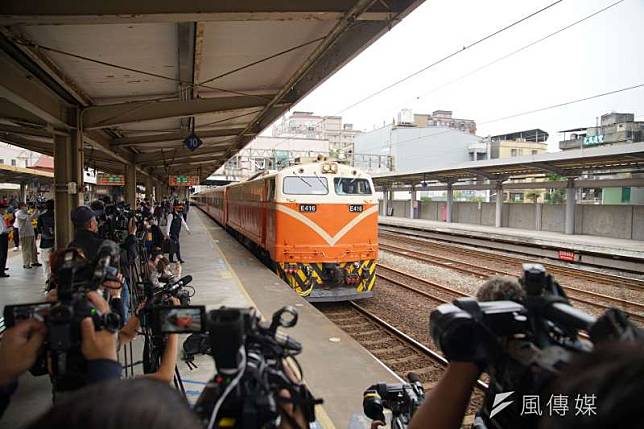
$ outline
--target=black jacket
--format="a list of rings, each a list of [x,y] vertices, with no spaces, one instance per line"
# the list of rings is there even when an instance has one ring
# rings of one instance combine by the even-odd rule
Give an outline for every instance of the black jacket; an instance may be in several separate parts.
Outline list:
[[[69,243],[68,247],[73,247],[80,248],[83,252],[89,261],[93,261],[97,256],[98,250],[100,246],[103,241],[98,234],[88,230],[84,229],[78,229],[75,234],[73,241]]]
[[[49,248],[53,248],[55,245],[55,220],[53,211],[48,210],[38,217],[37,225],[37,229],[41,236],[40,248],[46,249]]]

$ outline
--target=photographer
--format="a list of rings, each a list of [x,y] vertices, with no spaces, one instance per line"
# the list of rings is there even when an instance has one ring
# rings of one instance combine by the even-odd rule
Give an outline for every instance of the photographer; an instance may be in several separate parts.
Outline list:
[[[437,384],[428,394],[427,398],[412,419],[409,429],[425,429],[429,427],[450,428],[460,428],[476,382],[483,370],[478,364],[463,357],[462,362],[457,358],[451,360],[445,372]],[[525,293],[520,284],[515,278],[493,276],[484,282],[477,291],[477,299],[482,302],[486,301],[507,300],[522,302],[525,297]]]
[[[71,215],[71,220],[75,228],[74,239],[69,243],[67,247],[72,247],[81,249],[86,257],[90,260],[95,259],[99,248],[103,240],[98,233],[98,223],[96,214],[93,210],[86,206],[81,206],[72,210]]]
[[[149,263],[150,273],[149,279],[155,288],[161,287],[161,282],[174,282],[180,279],[181,273],[181,265],[177,264],[174,271],[170,268],[170,261],[161,254],[159,249],[157,248],[152,251]]]
[[[84,255],[88,260],[92,261],[96,258],[98,250],[104,240],[98,235],[98,223],[96,215],[89,207],[81,206],[74,209],[71,213],[71,219],[75,229],[74,240],[66,247],[82,249]],[[119,269],[120,281],[120,285],[114,285],[109,289],[111,293],[111,298],[110,303],[115,312],[121,316],[121,321],[126,322],[128,317],[129,291],[125,282],[122,270],[126,268],[127,264],[120,264]],[[133,225],[130,236],[137,231]],[[135,237],[133,246],[136,246]]]
[[[47,333],[46,325],[40,321],[33,319],[27,319],[10,328],[4,333],[0,342],[0,417],[8,405],[10,397],[16,390],[18,377],[31,368],[37,360]],[[81,321],[81,351],[83,356],[87,361],[87,371],[86,378],[87,384],[91,384],[120,377],[121,367],[116,358],[116,335],[106,330],[96,331],[92,319],[88,317]],[[95,292],[91,292],[87,294],[89,300],[96,304],[97,308],[103,307],[104,300]]]

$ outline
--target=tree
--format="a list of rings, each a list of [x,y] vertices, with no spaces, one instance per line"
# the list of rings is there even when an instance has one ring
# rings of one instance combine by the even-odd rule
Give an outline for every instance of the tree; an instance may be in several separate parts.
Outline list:
[[[531,201],[536,204],[538,201],[541,195],[541,193],[535,191],[531,191],[525,194],[525,198],[529,200],[533,200]]]

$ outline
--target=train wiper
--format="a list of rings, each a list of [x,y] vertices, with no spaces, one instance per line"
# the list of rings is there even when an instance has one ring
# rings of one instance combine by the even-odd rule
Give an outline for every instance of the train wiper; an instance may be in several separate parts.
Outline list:
[[[315,177],[317,178],[324,187],[326,192],[328,193],[329,189],[328,190],[328,186],[326,182],[322,180],[322,178],[318,176],[316,172],[314,172]]]
[[[312,188],[312,185],[308,182],[302,177],[298,175],[295,175],[295,177],[297,177],[302,181],[308,186],[311,188]]]

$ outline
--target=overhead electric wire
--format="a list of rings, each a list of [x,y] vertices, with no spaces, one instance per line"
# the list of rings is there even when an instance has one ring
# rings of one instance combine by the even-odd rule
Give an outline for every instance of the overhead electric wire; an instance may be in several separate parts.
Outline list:
[[[483,125],[527,115],[537,113],[562,107],[602,97],[619,93],[644,87],[644,83],[638,84],[623,88],[593,95],[577,99],[567,101],[526,111],[480,122],[479,125]],[[454,129],[450,128],[446,130],[434,133],[396,141],[397,144],[418,140],[429,137],[433,137],[439,135],[455,131]],[[376,147],[376,149],[389,146],[389,141],[384,145]]]
[[[336,116],[386,91],[418,75],[435,66],[440,64],[457,55],[462,53],[468,49],[473,47],[493,37],[498,35],[519,24],[549,9],[562,2],[564,0],[558,0],[554,2],[495,31],[485,36],[442,58],[410,74],[366,96],[337,112]]]
[[[414,98],[416,100],[426,96],[454,83],[455,83],[480,71],[519,53],[548,39],[590,19],[595,16],[606,11],[611,8],[625,1],[626,0],[619,0],[580,19],[540,38],[521,47],[488,63],[481,66],[467,73],[434,88]]]

